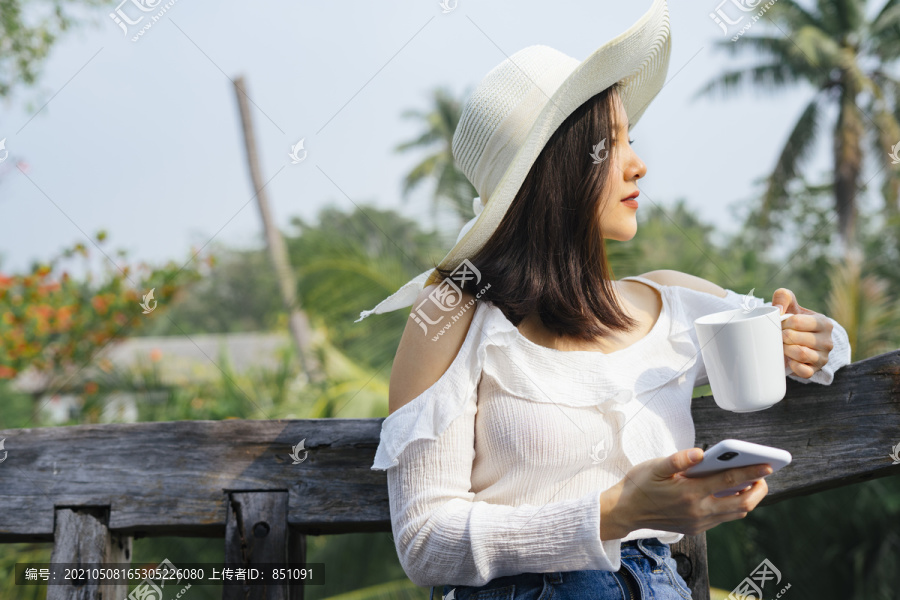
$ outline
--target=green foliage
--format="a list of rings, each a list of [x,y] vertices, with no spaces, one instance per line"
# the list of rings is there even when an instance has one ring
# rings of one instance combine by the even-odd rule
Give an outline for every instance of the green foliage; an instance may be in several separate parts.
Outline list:
[[[860,208],[859,195],[865,158],[879,166],[883,181],[881,196],[884,217],[896,215],[899,209],[900,173],[890,158],[891,149],[900,139],[900,81],[893,74],[893,67],[900,56],[900,21],[894,0],[881,3],[881,11],[866,13],[866,0],[843,0],[839,2],[817,2],[808,10],[794,0],[779,0],[764,15],[774,27],[759,27],[738,38],[719,42],[718,48],[731,54],[752,53],[753,61],[750,65],[718,74],[699,91],[697,95],[708,95],[714,92],[730,95],[748,86],[759,91],[774,92],[802,84],[813,91],[812,97],[789,133],[770,173],[755,216],[763,231],[778,223],[794,201],[792,185],[801,179],[818,142],[826,135],[833,154],[833,181],[833,209],[843,241],[851,248],[857,244],[855,216]],[[837,117],[832,124],[824,120],[833,113]]]
[[[641,273],[654,270],[669,269],[689,273],[715,281],[721,279],[722,275],[719,271],[716,264],[718,257],[711,253],[713,227],[700,221],[697,215],[691,212],[682,198],[673,206],[661,206],[654,203],[638,214],[638,232],[632,240],[622,245],[630,250],[638,264],[634,265],[634,273]],[[617,272],[623,257],[611,256],[610,260]]]
[[[62,259],[79,253],[86,258],[89,252],[85,244],[77,243],[46,264],[35,264],[28,275],[0,276],[0,379],[11,379],[30,366],[48,377],[52,387],[77,375],[105,345],[140,330],[146,321],[142,304],[152,309],[163,303],[157,316],[165,311],[164,306],[185,282],[196,278],[199,274],[192,268],[180,267],[172,261],[162,268],[141,267],[149,274],[138,276],[130,265],[112,267],[107,261],[104,280],[95,285],[92,275],[85,281],[76,281],[64,270],[57,281],[50,280]],[[107,236],[101,231],[96,236],[97,243],[101,245]],[[89,386],[85,391],[89,393],[96,387],[88,381]],[[120,250],[118,256],[123,257],[127,254]],[[152,289],[156,296],[149,296]]]
[[[274,271],[265,249],[238,250],[225,247],[217,242],[213,242],[211,252],[215,255],[215,260],[203,278],[192,283],[172,306],[165,319],[156,319],[144,330],[143,335],[189,335],[195,333],[231,333],[275,330],[279,325],[278,317],[283,308]]]
[[[299,230],[299,236],[287,240],[292,263],[298,271],[298,286],[302,304],[315,324],[327,328],[329,339],[353,360],[375,369],[383,368],[393,357],[409,313],[403,310],[371,316],[356,324],[361,311],[371,309],[415,276],[432,267],[443,257],[447,249],[439,247],[435,234],[422,231],[418,225],[395,211],[362,206],[347,214],[332,208],[325,208],[318,214],[318,224],[314,226],[296,218],[292,222]]]
[[[8,598],[18,600],[45,600],[47,596],[47,585],[15,585],[14,570],[16,563],[49,563],[52,550],[52,543],[46,543],[28,543],[0,544],[0,598]]]
[[[430,151],[404,178],[402,192],[404,200],[408,200],[410,192],[426,182],[436,182],[431,201],[432,217],[436,219],[438,208],[446,206],[457,216],[457,228],[474,216],[472,201],[478,194],[473,185],[456,166],[452,153],[452,139],[462,112],[462,104],[447,88],[436,88],[432,95],[432,104],[427,111],[410,109],[403,112],[403,117],[418,119],[422,125],[422,133],[414,139],[397,145],[395,151],[402,152],[411,150]]]
[[[744,519],[724,523],[706,532],[709,554],[710,582],[715,586],[731,590],[766,557],[782,572],[783,583],[790,582],[807,598],[843,598],[854,600],[896,597],[900,576],[896,560],[900,547],[900,530],[891,525],[900,522],[900,477],[894,476],[791,499],[769,506],[758,507]]]
[[[17,85],[29,86],[36,83],[41,68],[52,47],[64,33],[80,20],[72,14],[85,7],[106,6],[110,4],[103,0],[0,0],[0,97],[9,96]]]

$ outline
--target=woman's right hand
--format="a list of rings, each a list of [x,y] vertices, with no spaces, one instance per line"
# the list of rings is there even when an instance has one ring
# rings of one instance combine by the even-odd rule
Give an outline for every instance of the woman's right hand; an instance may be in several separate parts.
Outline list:
[[[696,535],[723,522],[744,518],[767,494],[768,488],[763,475],[759,474],[759,468],[767,469],[766,475],[773,471],[769,465],[756,465],[731,469],[712,475],[694,478],[685,477],[682,472],[702,460],[702,449],[696,448],[701,451],[698,460],[691,460],[688,455],[693,449],[683,450],[664,458],[648,460],[632,467],[621,481],[601,495],[601,507],[606,502],[604,513],[610,527],[604,528],[601,517],[601,529],[606,529],[607,538],[622,537],[635,530],[645,528]],[[731,496],[716,498],[711,494],[737,486],[743,483],[752,486]]]

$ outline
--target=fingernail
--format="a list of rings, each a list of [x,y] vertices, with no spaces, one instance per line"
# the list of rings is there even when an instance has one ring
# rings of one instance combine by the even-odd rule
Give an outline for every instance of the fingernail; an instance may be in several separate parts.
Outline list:
[[[692,449],[688,454],[689,459],[693,462],[700,460],[702,456],[702,452],[698,449]]]
[[[757,470],[757,474],[760,476],[765,476],[771,473],[772,471],[771,467],[765,466],[767,467],[762,467]]]

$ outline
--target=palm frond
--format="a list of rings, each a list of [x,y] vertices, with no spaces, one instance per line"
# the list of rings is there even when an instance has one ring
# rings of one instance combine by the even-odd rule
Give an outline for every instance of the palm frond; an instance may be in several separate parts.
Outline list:
[[[763,199],[762,210],[760,215],[764,224],[768,222],[769,214],[783,209],[788,196],[787,185],[799,175],[799,167],[807,161],[813,149],[818,127],[820,110],[818,97],[814,97],[804,110],[790,134],[779,156],[774,169],[768,179],[768,184]]]
[[[874,123],[872,139],[872,153],[876,161],[882,165],[884,174],[882,189],[882,194],[885,204],[885,214],[889,217],[900,212],[900,205],[897,200],[900,195],[900,165],[894,164],[891,153],[896,144],[900,144],[900,123],[895,115],[888,107],[884,93],[879,86],[874,86],[875,94],[875,106],[869,110],[873,115]]]
[[[872,21],[873,25],[874,24],[880,23],[883,19],[888,18],[889,14],[894,12],[900,4],[900,0],[887,0],[882,8]]]
[[[794,0],[779,0],[776,4],[772,6],[766,14],[770,17],[788,26],[791,30],[806,26],[812,26],[823,30],[824,26],[818,15],[810,12],[801,6]]]
[[[852,351],[852,361],[860,360],[896,349],[898,341],[895,334],[900,328],[900,309],[888,294],[887,282],[872,275],[861,276],[861,262],[848,259],[835,266],[831,278],[831,290],[827,301],[828,315],[842,325],[847,332]]]
[[[745,69],[729,71],[710,81],[694,94],[696,98],[718,92],[724,97],[734,94],[747,85],[754,84],[765,90],[775,90],[803,80],[791,68],[780,62],[769,64],[761,65]]]

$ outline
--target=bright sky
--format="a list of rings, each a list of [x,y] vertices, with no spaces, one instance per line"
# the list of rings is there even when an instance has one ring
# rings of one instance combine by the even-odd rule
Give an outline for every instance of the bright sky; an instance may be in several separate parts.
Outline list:
[[[54,47],[37,89],[24,89],[0,108],[0,133],[11,156],[31,165],[26,177],[8,163],[0,166],[0,269],[17,271],[105,228],[110,234],[106,252],[125,247],[132,262],[186,261],[191,243],[199,248],[212,239],[237,247],[259,246],[262,227],[247,168],[232,78],[242,73],[247,81],[263,174],[276,220],[284,232],[294,214],[310,220],[329,202],[348,210],[361,203],[400,208],[429,225],[429,189],[419,189],[405,205],[400,196],[402,178],[423,155],[394,153],[393,147],[420,134],[420,122],[400,118],[406,108],[428,110],[430,90],[444,84],[459,96],[509,55],[528,45],[546,44],[580,60],[633,23],[651,4],[649,0],[630,2],[537,1],[459,0],[455,9],[444,15],[438,2],[270,2],[263,11],[233,0],[206,3],[178,0],[136,43],[129,40],[140,25],[130,27],[128,37],[108,15],[116,4],[96,13],[95,24],[76,29]],[[737,59],[713,46],[726,37],[709,16],[717,4],[670,2],[673,47],[667,84],[634,129],[635,149],[648,166],[640,203],[670,206],[682,196],[707,220],[730,232],[731,210],[759,193],[753,182],[772,167],[791,127],[810,97],[809,88],[769,97],[748,91],[730,99],[693,99],[694,93],[713,76],[737,65]],[[307,160],[293,165],[287,153],[303,137]],[[814,161],[816,175],[829,167],[825,144]],[[130,1],[120,7],[132,20],[141,14]]]

